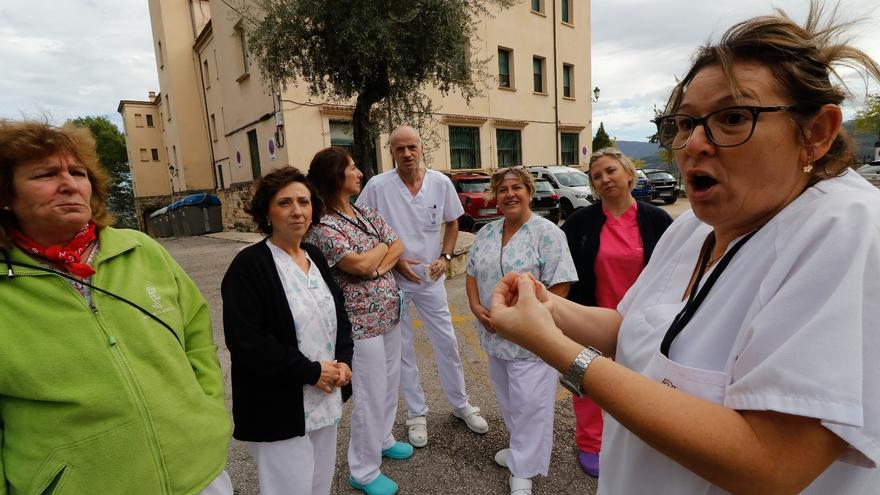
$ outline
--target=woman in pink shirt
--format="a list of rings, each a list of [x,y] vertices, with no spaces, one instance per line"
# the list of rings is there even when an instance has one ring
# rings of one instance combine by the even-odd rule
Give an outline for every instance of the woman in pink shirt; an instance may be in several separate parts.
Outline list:
[[[580,304],[614,309],[646,265],[657,242],[672,220],[665,211],[647,203],[635,201],[631,193],[636,181],[636,172],[632,161],[615,148],[606,148],[591,154],[588,173],[591,188],[601,201],[575,211],[561,227],[566,235],[572,257],[575,262],[579,281],[573,284],[567,298]],[[576,440],[579,450],[579,462],[585,473],[598,478],[602,430],[602,411],[587,397],[572,397],[576,421]]]

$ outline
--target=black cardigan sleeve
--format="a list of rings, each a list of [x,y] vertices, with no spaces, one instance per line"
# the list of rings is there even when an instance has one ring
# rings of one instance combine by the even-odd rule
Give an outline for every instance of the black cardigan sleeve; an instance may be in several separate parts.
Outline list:
[[[268,377],[286,376],[295,383],[312,385],[319,380],[321,368],[319,363],[308,359],[296,347],[294,323],[270,252],[264,241],[241,251],[232,262],[223,279],[221,286],[225,340],[235,365],[243,368],[249,375]]]

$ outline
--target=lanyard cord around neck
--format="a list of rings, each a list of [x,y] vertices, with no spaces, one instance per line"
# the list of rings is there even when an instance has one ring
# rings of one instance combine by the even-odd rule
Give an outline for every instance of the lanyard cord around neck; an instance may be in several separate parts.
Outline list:
[[[355,212],[355,218],[357,222],[353,221],[341,212],[334,208],[331,209],[335,214],[354,226],[368,236],[372,236],[381,239],[378,230],[372,222],[358,209],[356,205],[352,204],[351,206]],[[361,218],[368,223],[374,232],[370,232],[366,229],[366,225],[361,220]],[[357,215],[360,214],[360,217]]]
[[[758,230],[754,230],[738,241],[721,259],[715,269],[709,276],[703,286],[697,291],[700,282],[707,268],[711,252],[715,244],[714,232],[710,234],[706,244],[701,252],[699,269],[686,304],[676,316],[663,338],[659,351],[668,358],[671,344],[692,318],[715,283],[740,249]]]
[[[176,332],[166,323],[139,305],[119,295],[86,282],[61,271],[55,270],[41,266],[13,261],[10,259],[8,251],[2,250],[5,264],[7,268],[7,279],[14,279],[16,276],[11,266],[16,266],[38,270],[59,276],[81,284],[101,293],[105,294],[118,300],[136,309],[148,317],[152,319],[168,330],[182,346],[182,343]]]

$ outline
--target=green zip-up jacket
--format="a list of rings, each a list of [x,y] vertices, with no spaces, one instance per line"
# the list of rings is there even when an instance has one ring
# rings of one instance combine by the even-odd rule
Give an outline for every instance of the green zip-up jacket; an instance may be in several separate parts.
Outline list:
[[[0,495],[38,494],[194,494],[208,486],[225,467],[231,423],[224,401],[224,385],[213,339],[208,306],[193,282],[162,247],[141,232],[106,228],[99,229],[99,248],[92,266],[97,270],[90,283],[140,305],[171,326],[180,342],[162,325],[125,303],[94,290],[92,306],[61,276],[12,265],[14,277],[9,276],[4,254],[13,262],[39,264],[16,248],[0,255]]]

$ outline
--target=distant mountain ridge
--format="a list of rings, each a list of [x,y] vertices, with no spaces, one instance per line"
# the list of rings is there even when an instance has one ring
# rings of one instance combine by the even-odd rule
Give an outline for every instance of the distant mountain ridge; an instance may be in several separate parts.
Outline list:
[[[635,141],[624,141],[618,140],[616,143],[618,149],[627,156],[636,160],[644,160],[647,164],[652,165],[664,163],[657,153],[661,147],[658,144]]]

